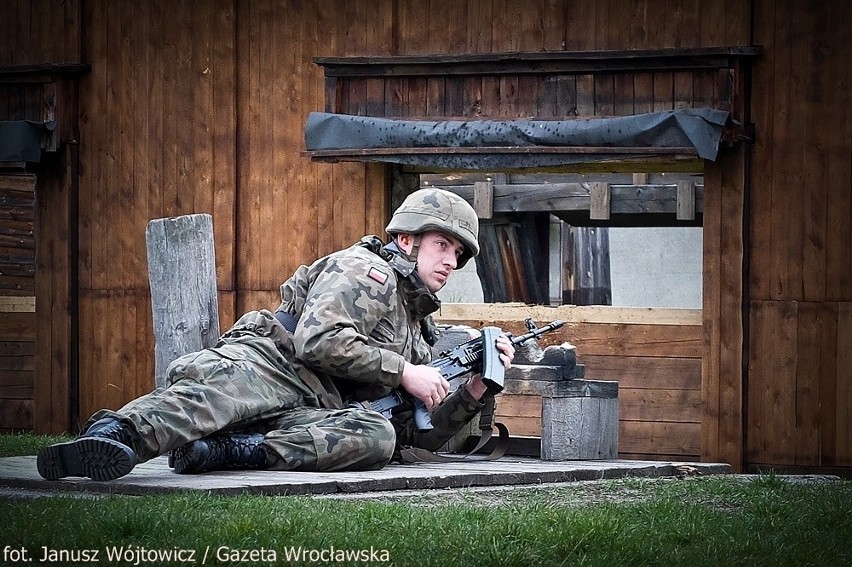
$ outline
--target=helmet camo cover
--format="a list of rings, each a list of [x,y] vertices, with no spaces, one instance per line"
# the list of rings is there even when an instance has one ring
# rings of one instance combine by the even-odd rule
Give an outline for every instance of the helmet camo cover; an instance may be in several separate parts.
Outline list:
[[[445,232],[459,239],[464,244],[464,250],[458,260],[458,268],[463,267],[468,261],[479,253],[478,235],[479,229],[478,218],[472,206],[461,197],[449,191],[433,188],[419,189],[408,196],[394,213],[386,229],[387,234],[395,235],[400,233],[419,234],[432,230]]]

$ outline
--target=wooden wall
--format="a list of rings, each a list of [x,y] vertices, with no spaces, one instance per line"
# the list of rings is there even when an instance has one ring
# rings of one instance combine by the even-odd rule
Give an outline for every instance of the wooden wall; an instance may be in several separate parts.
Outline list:
[[[847,56],[846,24],[852,17],[852,4],[845,2],[807,2],[755,0],[754,42],[764,46],[764,55],[755,63],[752,114],[758,132],[754,148],[750,199],[747,314],[749,328],[746,459],[752,465],[848,467],[852,464],[852,289],[852,124],[850,84],[852,80],[852,63]]]
[[[78,61],[93,66],[79,83],[78,131],[79,157],[68,151],[67,173],[78,167],[77,184],[61,185],[79,198],[79,213],[63,225],[76,238],[72,290],[51,292],[77,301],[55,309],[71,313],[79,355],[80,417],[102,406],[115,407],[150,388],[153,359],[144,248],[144,225],[152,218],[195,212],[213,213],[223,327],[246,308],[275,305],[278,284],[300,263],[347,244],[366,232],[379,232],[387,215],[387,176],[381,166],[312,163],[301,154],[307,112],[326,108],[324,78],[313,57],[482,53],[512,51],[631,49],[762,45],[745,99],[758,135],[753,146],[723,151],[719,161],[705,168],[705,299],[703,318],[701,457],[745,464],[848,466],[852,463],[852,380],[848,346],[852,341],[852,200],[849,181],[852,146],[848,94],[850,66],[845,57],[844,27],[852,8],[845,2],[777,0],[467,0],[292,0],[192,2],[188,1],[13,0],[0,7],[0,63],[7,65]],[[500,84],[496,105],[521,93],[520,84]],[[62,429],[63,419],[35,418],[37,429]],[[406,105],[402,90],[385,90],[390,104]]]

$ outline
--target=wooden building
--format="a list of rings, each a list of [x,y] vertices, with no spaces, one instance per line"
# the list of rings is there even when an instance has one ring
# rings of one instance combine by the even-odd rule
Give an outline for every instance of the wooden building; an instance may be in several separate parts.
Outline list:
[[[714,161],[700,159],[691,151],[642,150],[641,155],[593,165],[583,161],[555,169],[562,173],[634,172],[639,186],[645,174],[688,171],[702,175],[703,307],[696,311],[448,304],[441,317],[473,324],[496,323],[516,332],[529,312],[541,321],[556,313],[570,321],[555,340],[573,342],[589,377],[620,381],[621,456],[727,461],[738,469],[852,471],[852,117],[849,110],[852,67],[844,53],[845,25],[852,17],[852,4],[846,2],[775,0],[279,0],[194,2],[187,0],[13,0],[0,4],[0,122],[36,124],[41,133],[38,156],[0,159],[0,431],[73,432],[98,407],[116,408],[153,387],[153,343],[144,231],[150,219],[200,212],[213,214],[222,328],[247,309],[275,306],[278,286],[298,265],[383,229],[396,194],[410,186],[418,171],[386,163],[378,151],[306,152],[305,122],[312,111],[411,119],[594,119],[692,107],[724,109],[734,124]],[[504,408],[534,433],[536,416],[528,401],[516,400]],[[480,155],[506,151],[480,147]]]

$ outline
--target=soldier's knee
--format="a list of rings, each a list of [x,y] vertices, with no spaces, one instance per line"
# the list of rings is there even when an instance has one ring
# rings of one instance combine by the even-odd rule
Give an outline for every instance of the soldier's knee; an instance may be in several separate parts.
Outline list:
[[[366,451],[369,455],[364,460],[364,468],[381,468],[388,464],[393,457],[396,441],[396,433],[391,422],[379,413],[371,411],[361,411],[359,416],[364,436],[369,440],[366,444]]]

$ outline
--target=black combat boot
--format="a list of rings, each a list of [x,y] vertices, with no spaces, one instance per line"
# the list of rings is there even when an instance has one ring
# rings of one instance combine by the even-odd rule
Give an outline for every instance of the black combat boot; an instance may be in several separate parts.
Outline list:
[[[129,473],[137,463],[132,434],[128,427],[112,417],[98,420],[83,432],[74,441],[56,444],[40,449],[37,456],[37,466],[39,474],[47,480],[54,480],[70,476],[82,476],[101,481],[113,480]]]
[[[252,469],[265,469],[273,459],[263,442],[264,434],[217,434],[194,441],[172,450],[172,466],[177,474],[193,474],[221,470]]]

